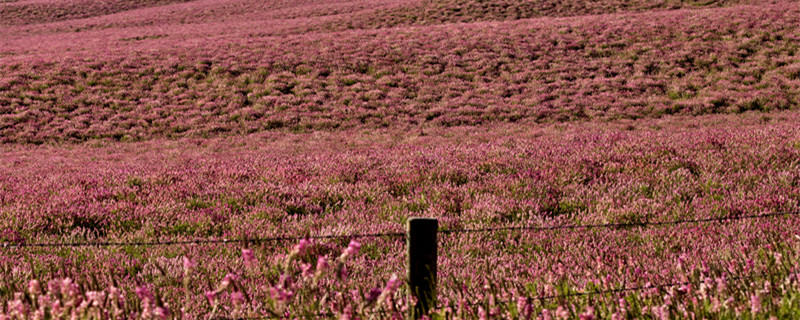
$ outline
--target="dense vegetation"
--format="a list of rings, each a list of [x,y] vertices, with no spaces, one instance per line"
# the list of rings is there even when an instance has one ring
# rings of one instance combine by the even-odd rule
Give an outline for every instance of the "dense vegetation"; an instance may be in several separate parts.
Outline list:
[[[794,3],[756,7],[740,7],[693,11],[683,10],[619,16],[584,16],[566,19],[545,19],[495,23],[276,36],[258,36],[256,30],[239,30],[232,36],[175,44],[184,35],[165,33],[130,37],[125,29],[104,35],[113,42],[109,50],[105,42],[71,52],[36,55],[14,54],[2,66],[0,102],[0,139],[5,142],[40,143],[51,141],[80,141],[92,139],[145,140],[156,137],[208,137],[278,130],[335,130],[364,127],[451,126],[523,121],[527,122],[604,121],[619,119],[657,118],[669,114],[694,115],[794,109],[800,96],[799,9]],[[67,38],[48,45],[72,47],[75,40]],[[39,41],[35,36],[15,45]]]
[[[167,246],[15,247],[35,243],[187,241],[403,231],[403,222],[410,216],[437,217],[443,229],[649,222],[716,218],[800,210],[800,10],[793,0],[768,3],[741,1],[442,1],[344,0],[327,2],[230,0],[146,1],[21,0],[0,2],[0,218],[0,317],[198,318],[202,316],[351,317],[393,318],[406,309],[403,240],[397,237]],[[793,318],[798,316],[798,216],[711,223],[530,232],[512,231],[442,235],[440,257],[440,317],[479,318]],[[645,286],[655,288],[611,294],[540,300],[535,297]]]

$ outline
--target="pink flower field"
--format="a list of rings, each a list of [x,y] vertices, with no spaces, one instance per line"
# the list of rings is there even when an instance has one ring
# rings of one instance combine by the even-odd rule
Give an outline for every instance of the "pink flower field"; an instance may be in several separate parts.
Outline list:
[[[328,1],[238,0],[0,0],[0,319],[403,319],[415,301],[407,295],[405,220],[413,216],[439,219],[438,302],[426,317],[435,319],[790,319],[800,317],[800,6],[796,1],[669,1],[343,0]]]

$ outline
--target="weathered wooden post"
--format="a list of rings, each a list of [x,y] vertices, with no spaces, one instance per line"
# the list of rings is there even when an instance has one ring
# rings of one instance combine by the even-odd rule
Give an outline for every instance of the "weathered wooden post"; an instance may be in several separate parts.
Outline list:
[[[408,314],[408,318],[413,320],[417,319],[426,314],[436,305],[437,297],[436,289],[437,279],[437,259],[438,241],[437,237],[438,225],[438,220],[430,218],[415,218],[408,219],[407,224],[407,244],[408,264],[407,268],[409,285],[409,291],[411,298],[416,300],[415,306],[409,308]]]

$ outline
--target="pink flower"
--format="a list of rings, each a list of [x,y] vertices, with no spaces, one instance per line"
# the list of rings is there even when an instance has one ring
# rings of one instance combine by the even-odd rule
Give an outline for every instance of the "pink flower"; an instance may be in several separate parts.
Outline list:
[[[45,295],[41,295],[37,297],[37,298],[39,306],[39,309],[43,309],[45,308],[52,303],[52,298],[51,300],[50,296]]]
[[[242,292],[237,291],[232,293],[231,294],[231,299],[232,303],[236,306],[240,306],[244,304],[245,301],[244,296]]]
[[[217,293],[214,291],[208,291],[204,294],[207,299],[209,303],[213,305],[216,304],[217,298]]]
[[[113,301],[115,301],[120,298],[121,294],[119,289],[117,287],[111,286],[109,289],[109,299]]]
[[[83,313],[91,304],[90,300],[83,300],[79,305],[76,310],[79,313]]]
[[[312,268],[312,264],[308,263],[302,263],[301,266],[302,276],[305,278],[309,278],[312,276],[313,276]]]
[[[224,290],[228,288],[231,284],[237,280],[238,278],[235,274],[231,273],[228,273],[223,279],[221,283],[221,289],[219,290]]]
[[[168,319],[169,315],[170,315],[169,310],[163,307],[157,307],[154,312],[155,315],[157,319],[165,320]]]
[[[63,311],[63,307],[60,300],[56,299],[51,303],[50,309],[51,307],[52,312],[51,313],[55,315],[59,315]]]
[[[351,240],[347,249],[351,255],[354,255],[358,253],[361,247],[360,243],[357,242],[353,240]]]
[[[579,318],[582,320],[593,320],[595,317],[594,312],[595,314],[595,311],[593,307],[589,306],[584,310],[586,311],[579,315]]]
[[[397,290],[400,285],[400,281],[397,276],[396,274],[393,274],[387,282],[387,284],[385,288],[385,291],[393,292]]]
[[[478,311],[479,319],[484,320],[488,320],[488,316],[486,310],[482,307],[484,306],[478,306]]]
[[[291,299],[293,295],[293,291],[285,290],[279,286],[275,286],[270,288],[270,294],[273,299],[281,303],[285,303]]]
[[[22,319],[27,318],[28,308],[27,304],[25,304],[22,300],[18,299],[16,299],[8,303],[8,309],[12,315],[16,313],[19,318]]]
[[[345,260],[352,256],[355,256],[359,251],[361,247],[360,243],[357,242],[353,240],[351,240],[351,241],[340,257],[341,260]]]
[[[105,300],[105,292],[101,291],[100,292],[96,291],[90,291],[86,293],[87,301],[90,301],[92,306],[100,308],[102,308]]]
[[[676,289],[677,292],[683,295],[691,292],[691,285],[682,285]]]
[[[197,265],[193,260],[185,256],[183,258],[183,262],[184,274],[188,276],[189,275],[196,269]]]
[[[720,295],[724,293],[724,292],[727,288],[727,282],[725,278],[724,277],[720,277],[716,279],[717,291]]]
[[[562,306],[559,306],[556,310],[556,312],[555,313],[557,318],[561,319],[565,319],[569,318],[569,313],[567,309]]]
[[[151,302],[154,300],[152,294],[148,288],[144,286],[138,286],[135,291],[136,294],[139,299],[145,301]]]
[[[756,314],[760,312],[762,307],[762,303],[761,298],[759,294],[753,294],[755,295],[751,295],[750,302],[750,306],[751,312],[752,314]]]
[[[309,241],[305,239],[301,239],[298,244],[295,245],[292,250],[290,255],[294,256],[297,255],[302,255],[305,251],[310,243]]]
[[[517,297],[517,311],[521,313],[523,309],[524,311],[526,304],[527,306],[527,301],[526,297],[522,296],[518,296],[520,297]]]
[[[329,265],[326,257],[324,256],[320,256],[318,259],[316,267],[317,272],[320,272],[325,269],[329,267]]]
[[[37,295],[41,295],[42,293],[42,288],[39,282],[40,281],[38,281],[34,279],[29,282],[28,287],[28,291],[30,294]]]
[[[394,293],[399,287],[400,283],[396,274],[393,274],[387,282],[386,286],[384,288],[381,293],[377,303],[381,304],[389,300]]]
[[[61,282],[57,280],[52,280],[47,283],[48,291],[48,292],[54,294],[60,291],[61,291]]]
[[[539,319],[544,320],[550,320],[552,319],[551,312],[549,309],[544,309],[543,311],[542,309],[541,315]]]
[[[669,318],[669,313],[667,304],[662,306],[652,306],[651,310],[655,318],[661,320],[668,320]]]
[[[254,254],[253,250],[249,249],[242,249],[242,258],[246,267],[251,268],[255,266],[257,262]]]
[[[353,319],[353,317],[352,312],[353,314],[352,306],[348,304],[345,308],[340,316],[340,320],[349,320]]]
[[[522,319],[530,319],[532,315],[533,311],[532,305],[531,305],[526,297],[522,296],[520,296],[517,300],[517,309]]]
[[[61,281],[61,285],[60,287],[62,295],[75,298],[79,293],[78,287],[77,286],[70,278],[66,278]]]
[[[733,297],[729,297],[723,302],[723,306],[726,308],[730,308],[731,306],[734,302],[735,301]]]

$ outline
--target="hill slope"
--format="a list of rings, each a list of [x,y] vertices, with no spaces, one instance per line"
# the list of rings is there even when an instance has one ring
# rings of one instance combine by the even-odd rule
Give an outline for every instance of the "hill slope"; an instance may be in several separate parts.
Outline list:
[[[287,31],[267,22],[209,24],[205,27],[219,27],[218,35],[190,26],[186,28],[114,29],[13,38],[0,65],[0,131],[2,142],[35,142],[102,138],[147,139],[154,137],[209,136],[250,133],[268,130],[340,129],[353,127],[470,125],[503,121],[533,121],[540,122],[659,117],[666,114],[690,115],[795,109],[800,95],[800,8],[790,3],[771,5],[559,18],[354,31],[272,35],[261,35],[259,30]],[[34,54],[21,50],[41,46]]]

